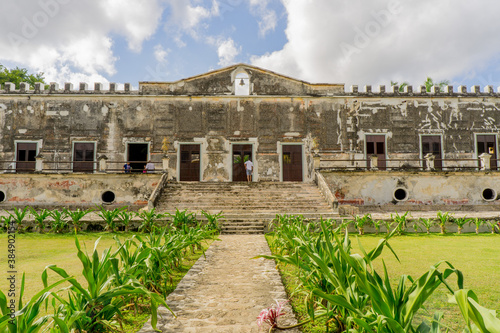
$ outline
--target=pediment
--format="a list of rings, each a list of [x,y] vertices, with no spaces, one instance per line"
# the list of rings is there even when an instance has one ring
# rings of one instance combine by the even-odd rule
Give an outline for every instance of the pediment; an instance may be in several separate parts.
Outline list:
[[[256,96],[322,96],[339,94],[344,92],[344,84],[314,84],[296,79],[254,66],[243,64],[237,64],[228,67],[172,82],[139,82],[139,88],[142,93],[148,95],[206,95],[212,96],[223,95],[230,95],[243,96],[247,95]]]

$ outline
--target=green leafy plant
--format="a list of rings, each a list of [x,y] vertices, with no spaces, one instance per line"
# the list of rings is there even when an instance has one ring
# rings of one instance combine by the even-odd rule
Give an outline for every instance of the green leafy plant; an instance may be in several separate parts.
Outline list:
[[[396,211],[395,214],[391,214],[391,218],[396,226],[396,228],[399,235],[404,234],[407,226],[408,219],[407,214],[408,216],[409,212],[405,212],[403,215],[399,215],[398,211],[397,213]]]
[[[479,234],[479,228],[486,223],[486,221],[482,219],[475,217],[477,218],[472,218],[469,224],[473,224],[475,226],[475,230],[476,234]]]
[[[50,295],[50,290],[55,287],[67,281],[67,279],[60,280],[50,285],[44,286],[46,287],[37,293],[24,305],[23,299],[25,286],[25,275],[23,272],[20,288],[18,300],[16,304],[18,309],[10,307],[14,304],[9,302],[5,294],[0,289],[0,310],[2,315],[0,318],[0,333],[20,333],[25,332],[36,333],[42,331],[52,316],[48,315],[42,315],[44,306],[43,306]]]
[[[472,290],[460,289],[455,292],[454,295],[455,300],[459,307],[463,317],[465,320],[468,328],[468,332],[473,333],[477,332],[480,333],[500,333],[500,320],[496,316],[496,311],[488,309],[480,305],[477,296]]]
[[[181,228],[183,225],[194,226],[198,224],[198,222],[196,218],[196,214],[193,212],[188,212],[188,210],[183,210],[181,211],[177,209],[176,210],[175,214],[173,214],[167,213],[168,216],[172,218],[172,225],[176,228]]]
[[[150,232],[157,228],[158,228],[157,221],[159,219],[163,217],[164,215],[160,213],[156,213],[156,209],[152,208],[151,210],[141,210],[137,215],[142,221],[140,227],[139,226],[139,231],[144,232]]]
[[[456,224],[458,228],[458,234],[462,234],[463,228],[464,226],[472,221],[472,218],[468,218],[465,216],[463,217],[458,218],[454,218],[453,217],[452,222]]]
[[[68,225],[67,217],[68,217],[66,213],[64,211],[60,211],[56,209],[50,212],[50,216],[51,216],[53,220],[51,224],[51,230],[56,233],[63,233],[66,229]]]
[[[12,213],[6,210],[5,210],[9,215],[10,219],[15,221],[16,225],[17,223],[18,232],[24,232],[27,230],[28,226],[23,226],[23,222],[25,217],[28,212],[29,208],[28,206],[27,206],[22,209],[14,208]]]
[[[89,255],[81,250],[78,240],[75,236],[75,242],[78,252],[78,256],[83,266],[82,275],[86,282],[86,288],[64,270],[54,265],[47,266],[42,274],[42,281],[47,287],[48,275],[48,270],[51,270],[69,282],[72,286],[68,290],[68,298],[64,298],[53,291],[52,296],[61,304],[57,307],[55,316],[62,322],[72,322],[72,326],[67,329],[74,329],[80,332],[101,332],[105,330],[116,330],[117,321],[121,316],[121,309],[129,303],[136,296],[144,297],[150,300],[152,327],[156,329],[158,305],[162,305],[171,311],[162,297],[147,290],[138,280],[131,277],[122,275],[119,268],[119,260],[115,257],[116,253],[112,254],[109,248],[105,249],[100,257],[97,251],[98,239],[95,243],[93,253]]]
[[[364,234],[364,229],[365,225],[369,225],[372,223],[372,219],[370,214],[366,214],[362,216],[357,215],[353,216],[354,218],[353,222],[358,231],[359,234],[362,235]]]
[[[419,218],[419,223],[425,227],[427,234],[430,234],[430,228],[435,224],[434,219],[430,218],[421,218],[423,217]]]
[[[30,206],[31,214],[32,214],[39,233],[44,233],[45,227],[46,227],[45,222],[45,221],[50,215],[50,211],[46,209],[42,209],[40,210],[42,211],[38,212],[36,210],[31,207]]]
[[[92,212],[94,210],[92,209],[82,210],[79,208],[75,210],[72,211],[68,209],[64,208],[63,210],[66,215],[71,218],[73,226],[76,232],[80,231],[82,228],[82,224],[81,219],[86,215]]]
[[[380,227],[383,225],[384,221],[382,220],[372,220],[372,223],[375,229],[375,234],[377,234],[377,236],[380,232]]]
[[[218,220],[224,218],[223,212],[221,210],[219,213],[215,214],[211,214],[203,210],[201,212],[205,217],[207,219],[207,223],[206,225],[208,229],[209,230],[213,230],[217,232],[217,233],[220,232],[221,228],[219,224]]]
[[[138,213],[126,210],[125,210],[119,212],[118,217],[120,221],[123,225],[124,227],[124,231],[127,232],[129,231],[129,227],[130,223],[135,216],[137,216],[137,214]]]
[[[102,206],[97,206],[99,210],[97,213],[104,221],[106,225],[105,229],[109,231],[110,232],[116,232],[117,228],[117,218],[120,212],[124,211],[127,208],[125,207],[116,208],[112,210],[108,210]]]
[[[490,227],[492,235],[493,234],[494,234],[496,229],[498,226],[497,222],[494,220],[486,220],[486,224]]]
[[[445,234],[446,232],[446,224],[450,222],[453,217],[449,212],[444,212],[438,211],[437,214],[437,219],[438,217],[437,223],[440,228],[441,232],[441,234]]]

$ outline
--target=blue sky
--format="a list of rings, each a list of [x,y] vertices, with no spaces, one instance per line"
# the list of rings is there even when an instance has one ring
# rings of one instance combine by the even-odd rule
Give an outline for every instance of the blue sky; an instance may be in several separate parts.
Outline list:
[[[345,83],[347,90],[350,85],[389,85],[392,80],[420,86],[428,75],[436,81],[447,79],[454,85],[487,85],[500,86],[500,20],[496,17],[500,10],[500,2],[493,0],[468,1],[464,0],[419,1],[391,0],[131,0],[0,0],[0,63],[8,67],[25,67],[34,72],[44,72],[47,82],[86,82],[119,83],[130,82],[136,88],[139,81],[173,81],[241,62],[255,65],[310,82]]]

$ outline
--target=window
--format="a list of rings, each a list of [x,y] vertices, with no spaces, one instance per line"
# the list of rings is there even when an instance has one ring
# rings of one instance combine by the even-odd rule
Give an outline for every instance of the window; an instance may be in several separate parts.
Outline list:
[[[35,171],[35,167],[37,151],[37,143],[33,142],[18,142],[16,145],[16,172],[31,172]]]

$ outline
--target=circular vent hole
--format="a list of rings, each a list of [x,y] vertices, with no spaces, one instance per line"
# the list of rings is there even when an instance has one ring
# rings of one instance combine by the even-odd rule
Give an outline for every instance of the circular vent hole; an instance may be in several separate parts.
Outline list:
[[[104,202],[102,203],[106,203],[110,204],[114,202],[116,197],[114,193],[115,192],[110,191],[106,191],[102,194],[101,199]]]
[[[407,199],[407,194],[408,194],[406,190],[402,188],[399,188],[394,191],[394,199],[398,201],[403,201]]]
[[[1,202],[5,201],[6,197],[5,192],[1,191],[0,192],[0,202]]]
[[[497,194],[495,190],[488,188],[487,188],[483,190],[482,195],[483,199],[487,201],[491,201],[496,200],[497,196]]]

